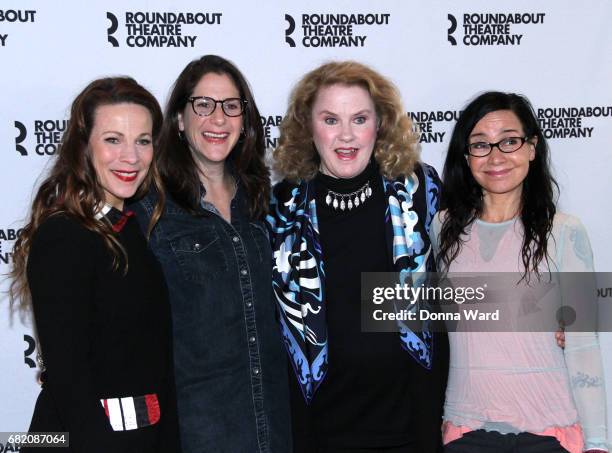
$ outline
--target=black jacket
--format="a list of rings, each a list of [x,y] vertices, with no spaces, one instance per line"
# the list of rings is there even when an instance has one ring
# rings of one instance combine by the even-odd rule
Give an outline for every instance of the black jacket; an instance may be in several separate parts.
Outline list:
[[[63,215],[56,215],[45,221],[34,235],[27,270],[39,340],[46,370],[43,374],[43,387],[37,402],[30,428],[30,432],[67,431],[70,435],[70,452],[137,452],[178,451],[178,431],[172,361],[171,334],[171,318],[163,275],[134,218],[129,218],[117,237],[128,255],[128,270],[125,274],[122,260],[117,270],[113,270],[113,258],[101,235],[87,229],[75,220]],[[127,420],[126,405],[130,400],[122,401],[118,419],[113,430],[101,399],[132,398],[143,404],[145,395],[156,395],[160,411],[159,422],[145,426],[156,418],[154,397],[147,397],[149,419],[143,422],[142,413],[137,413],[137,422]],[[120,216],[118,211],[112,210],[103,221]],[[132,429],[135,423],[140,427],[136,429],[125,430],[126,425]]]

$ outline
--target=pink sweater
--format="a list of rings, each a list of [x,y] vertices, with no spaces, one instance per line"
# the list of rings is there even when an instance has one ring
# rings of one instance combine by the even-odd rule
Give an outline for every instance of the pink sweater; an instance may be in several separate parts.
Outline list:
[[[566,351],[558,347],[553,332],[450,332],[449,336],[450,346],[450,370],[444,410],[444,443],[451,442],[471,430],[482,429],[504,433],[528,432],[556,437],[565,449],[578,453],[585,448],[600,448],[606,450],[605,403],[601,362],[596,333],[566,334]],[[459,255],[450,265],[448,272],[521,272],[522,224],[517,220],[494,224],[477,220],[473,224]],[[578,219],[559,213],[554,220],[553,235],[555,241],[549,241],[552,271],[592,271],[592,257],[586,233]],[[573,353],[578,367],[587,368],[590,376],[596,373],[598,388],[572,388],[570,362]],[[432,242],[437,250],[440,227],[440,218],[434,220]],[[584,445],[581,425],[589,427],[588,441]],[[576,407],[583,408],[584,418],[580,417]]]

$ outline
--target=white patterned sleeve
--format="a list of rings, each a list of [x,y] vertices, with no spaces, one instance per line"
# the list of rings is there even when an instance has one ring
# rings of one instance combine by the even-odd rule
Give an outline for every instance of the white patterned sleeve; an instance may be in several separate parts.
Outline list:
[[[606,396],[603,369],[598,336],[597,332],[573,332],[569,328],[566,335],[565,359],[567,366],[572,390],[585,440],[584,450],[597,449],[608,451],[606,425]],[[588,272],[592,274],[594,270],[592,253],[590,243],[585,228],[578,219],[568,216],[566,223],[562,229],[560,237],[556,238],[559,262],[559,269],[562,273],[573,272]],[[563,291],[564,298],[571,297],[572,289],[568,288]],[[596,285],[593,285],[592,297],[596,297],[595,293]],[[577,281],[570,277],[570,281]]]

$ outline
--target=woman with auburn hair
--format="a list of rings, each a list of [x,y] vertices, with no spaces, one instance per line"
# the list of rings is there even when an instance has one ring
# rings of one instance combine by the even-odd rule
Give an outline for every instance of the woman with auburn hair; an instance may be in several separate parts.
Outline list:
[[[443,209],[434,220],[432,239],[442,270],[450,272],[482,272],[516,273],[520,284],[513,284],[511,290],[517,306],[525,300],[520,295],[526,284],[565,285],[559,296],[561,305],[574,305],[575,301],[568,301],[567,273],[593,272],[593,258],[586,230],[577,218],[557,211],[555,202],[557,185],[550,171],[549,150],[532,107],[527,98],[511,93],[487,92],[478,96],[465,107],[455,126],[444,166],[442,205]],[[465,331],[449,333],[451,349],[449,378],[444,411],[444,434],[445,452],[598,452],[607,451],[605,395],[603,373],[597,333],[572,331],[569,327],[565,334],[565,350],[558,348],[554,334],[544,331]],[[523,313],[518,329],[523,328],[529,320]],[[577,311],[577,320],[591,315],[585,311]]]
[[[167,192],[166,208],[151,235],[151,246],[161,263],[169,286],[174,326],[175,365],[181,438],[184,452],[286,452],[290,450],[288,394],[286,378],[286,362],[279,335],[271,291],[271,252],[263,220],[268,208],[270,188],[269,171],[264,163],[264,135],[259,113],[247,81],[234,64],[219,56],[206,55],[189,63],[176,80],[168,101],[157,161]],[[159,194],[152,192],[135,207],[144,228],[148,224]]]
[[[68,432],[70,452],[136,452],[179,451],[178,430],[172,361],[170,312],[162,272],[131,212],[125,209],[126,200],[138,197],[154,186],[159,188],[159,177],[153,163],[153,144],[161,128],[162,114],[155,97],[130,77],[95,79],[80,93],[72,104],[70,121],[49,176],[43,182],[34,199],[30,218],[14,247],[13,280],[10,293],[13,304],[18,298],[22,310],[33,310],[42,358],[42,390],[38,398],[30,428],[30,432]],[[150,221],[153,226],[161,211],[161,201]]]
[[[441,411],[446,375],[446,338],[425,326],[418,333],[402,322],[398,322],[399,333],[364,333],[361,329],[360,281],[362,272],[398,272],[405,281],[414,272],[433,271],[433,258],[430,254],[429,228],[438,206],[439,182],[435,169],[419,161],[416,134],[402,106],[398,91],[388,80],[364,64],[349,61],[327,63],[306,74],[292,91],[289,107],[280,129],[279,147],[274,152],[276,169],[285,180],[275,186],[268,220],[274,257],[273,287],[279,309],[282,332],[291,363],[290,382],[294,452],[384,451],[389,452],[436,452],[440,444]]]

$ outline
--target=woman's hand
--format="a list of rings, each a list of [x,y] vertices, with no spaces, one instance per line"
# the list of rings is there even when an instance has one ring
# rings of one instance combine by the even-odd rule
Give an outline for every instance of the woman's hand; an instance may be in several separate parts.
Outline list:
[[[558,346],[563,349],[565,348],[565,335],[564,328],[560,327],[558,331],[555,334],[555,338]]]

